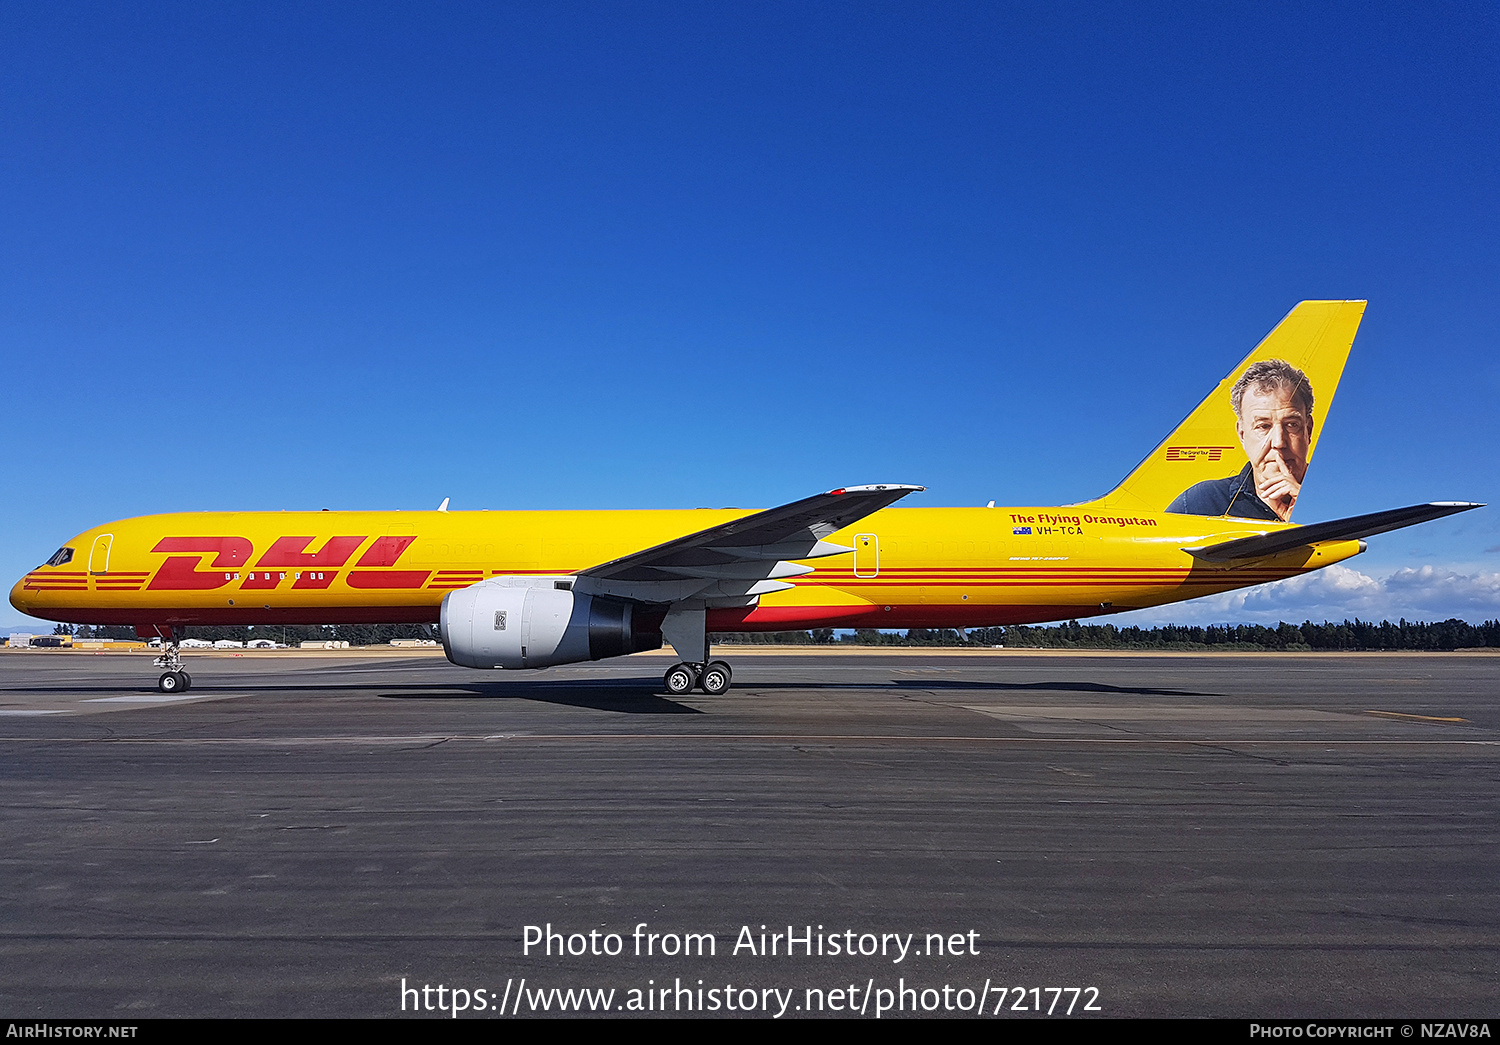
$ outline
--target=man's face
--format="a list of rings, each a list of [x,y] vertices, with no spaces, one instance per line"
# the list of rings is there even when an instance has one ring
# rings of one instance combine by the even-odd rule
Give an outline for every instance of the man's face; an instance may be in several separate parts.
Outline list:
[[[1251,464],[1257,487],[1265,486],[1276,477],[1287,476],[1299,487],[1305,475],[1313,422],[1288,387],[1278,386],[1265,391],[1247,387],[1242,396],[1238,425],[1238,434]]]

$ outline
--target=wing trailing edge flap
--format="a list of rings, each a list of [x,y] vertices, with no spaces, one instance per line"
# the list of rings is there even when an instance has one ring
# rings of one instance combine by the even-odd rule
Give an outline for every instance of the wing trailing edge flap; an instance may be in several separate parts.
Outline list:
[[[852,548],[827,541],[828,537],[924,486],[885,484],[841,488],[736,519],[579,572],[573,590],[651,603],[701,602],[716,605],[751,605],[759,596],[793,587],[782,578],[799,576],[813,570],[794,561],[851,553]]]
[[[1260,558],[1326,541],[1356,540],[1485,506],[1479,503],[1463,502],[1431,502],[1320,523],[1291,527],[1201,547],[1190,547],[1182,549],[1203,561],[1218,563]]]

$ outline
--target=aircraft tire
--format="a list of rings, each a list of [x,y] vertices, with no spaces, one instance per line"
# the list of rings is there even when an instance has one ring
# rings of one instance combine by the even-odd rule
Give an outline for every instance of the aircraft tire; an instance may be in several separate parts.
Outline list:
[[[177,673],[181,675],[183,683],[181,688],[185,691],[191,688],[192,684],[192,678],[185,670]]]
[[[697,681],[696,675],[691,666],[684,663],[678,663],[671,668],[664,674],[664,686],[668,694],[676,696],[685,695],[692,690]]]
[[[723,661],[712,661],[706,667],[701,677],[700,684],[703,691],[706,695],[716,696],[724,694],[730,688],[732,677],[732,671],[727,663]]]
[[[185,688],[179,674],[175,672],[165,672],[160,677],[158,681],[158,687],[161,692],[166,693],[172,693],[177,692]]]

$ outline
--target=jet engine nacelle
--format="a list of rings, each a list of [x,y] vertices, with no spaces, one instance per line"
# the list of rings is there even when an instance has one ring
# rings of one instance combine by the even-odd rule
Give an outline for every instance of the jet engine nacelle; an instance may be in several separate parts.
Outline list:
[[[468,668],[536,668],[599,659],[662,647],[659,621],[638,620],[636,605],[627,601],[588,596],[552,587],[518,587],[502,576],[450,593],[443,598],[440,620],[442,642],[449,661]]]

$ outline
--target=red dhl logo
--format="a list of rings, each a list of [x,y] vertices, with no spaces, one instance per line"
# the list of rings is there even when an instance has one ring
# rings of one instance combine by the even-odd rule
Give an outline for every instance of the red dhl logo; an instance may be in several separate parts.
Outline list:
[[[1212,462],[1220,461],[1224,452],[1233,448],[1229,446],[1167,446],[1165,455],[1166,461],[1187,461],[1206,460]]]
[[[219,589],[240,580],[242,589],[273,590],[290,578],[292,590],[319,590],[328,588],[360,547],[369,539],[367,535],[329,537],[317,551],[307,551],[315,536],[281,536],[255,561],[252,541],[238,536],[196,537],[169,537],[161,539],[151,551],[169,555],[147,586],[147,590],[200,591]],[[344,580],[349,587],[363,589],[420,589],[432,571],[391,569],[417,536],[377,536],[348,572]],[[212,554],[212,560],[203,569],[203,560]]]

